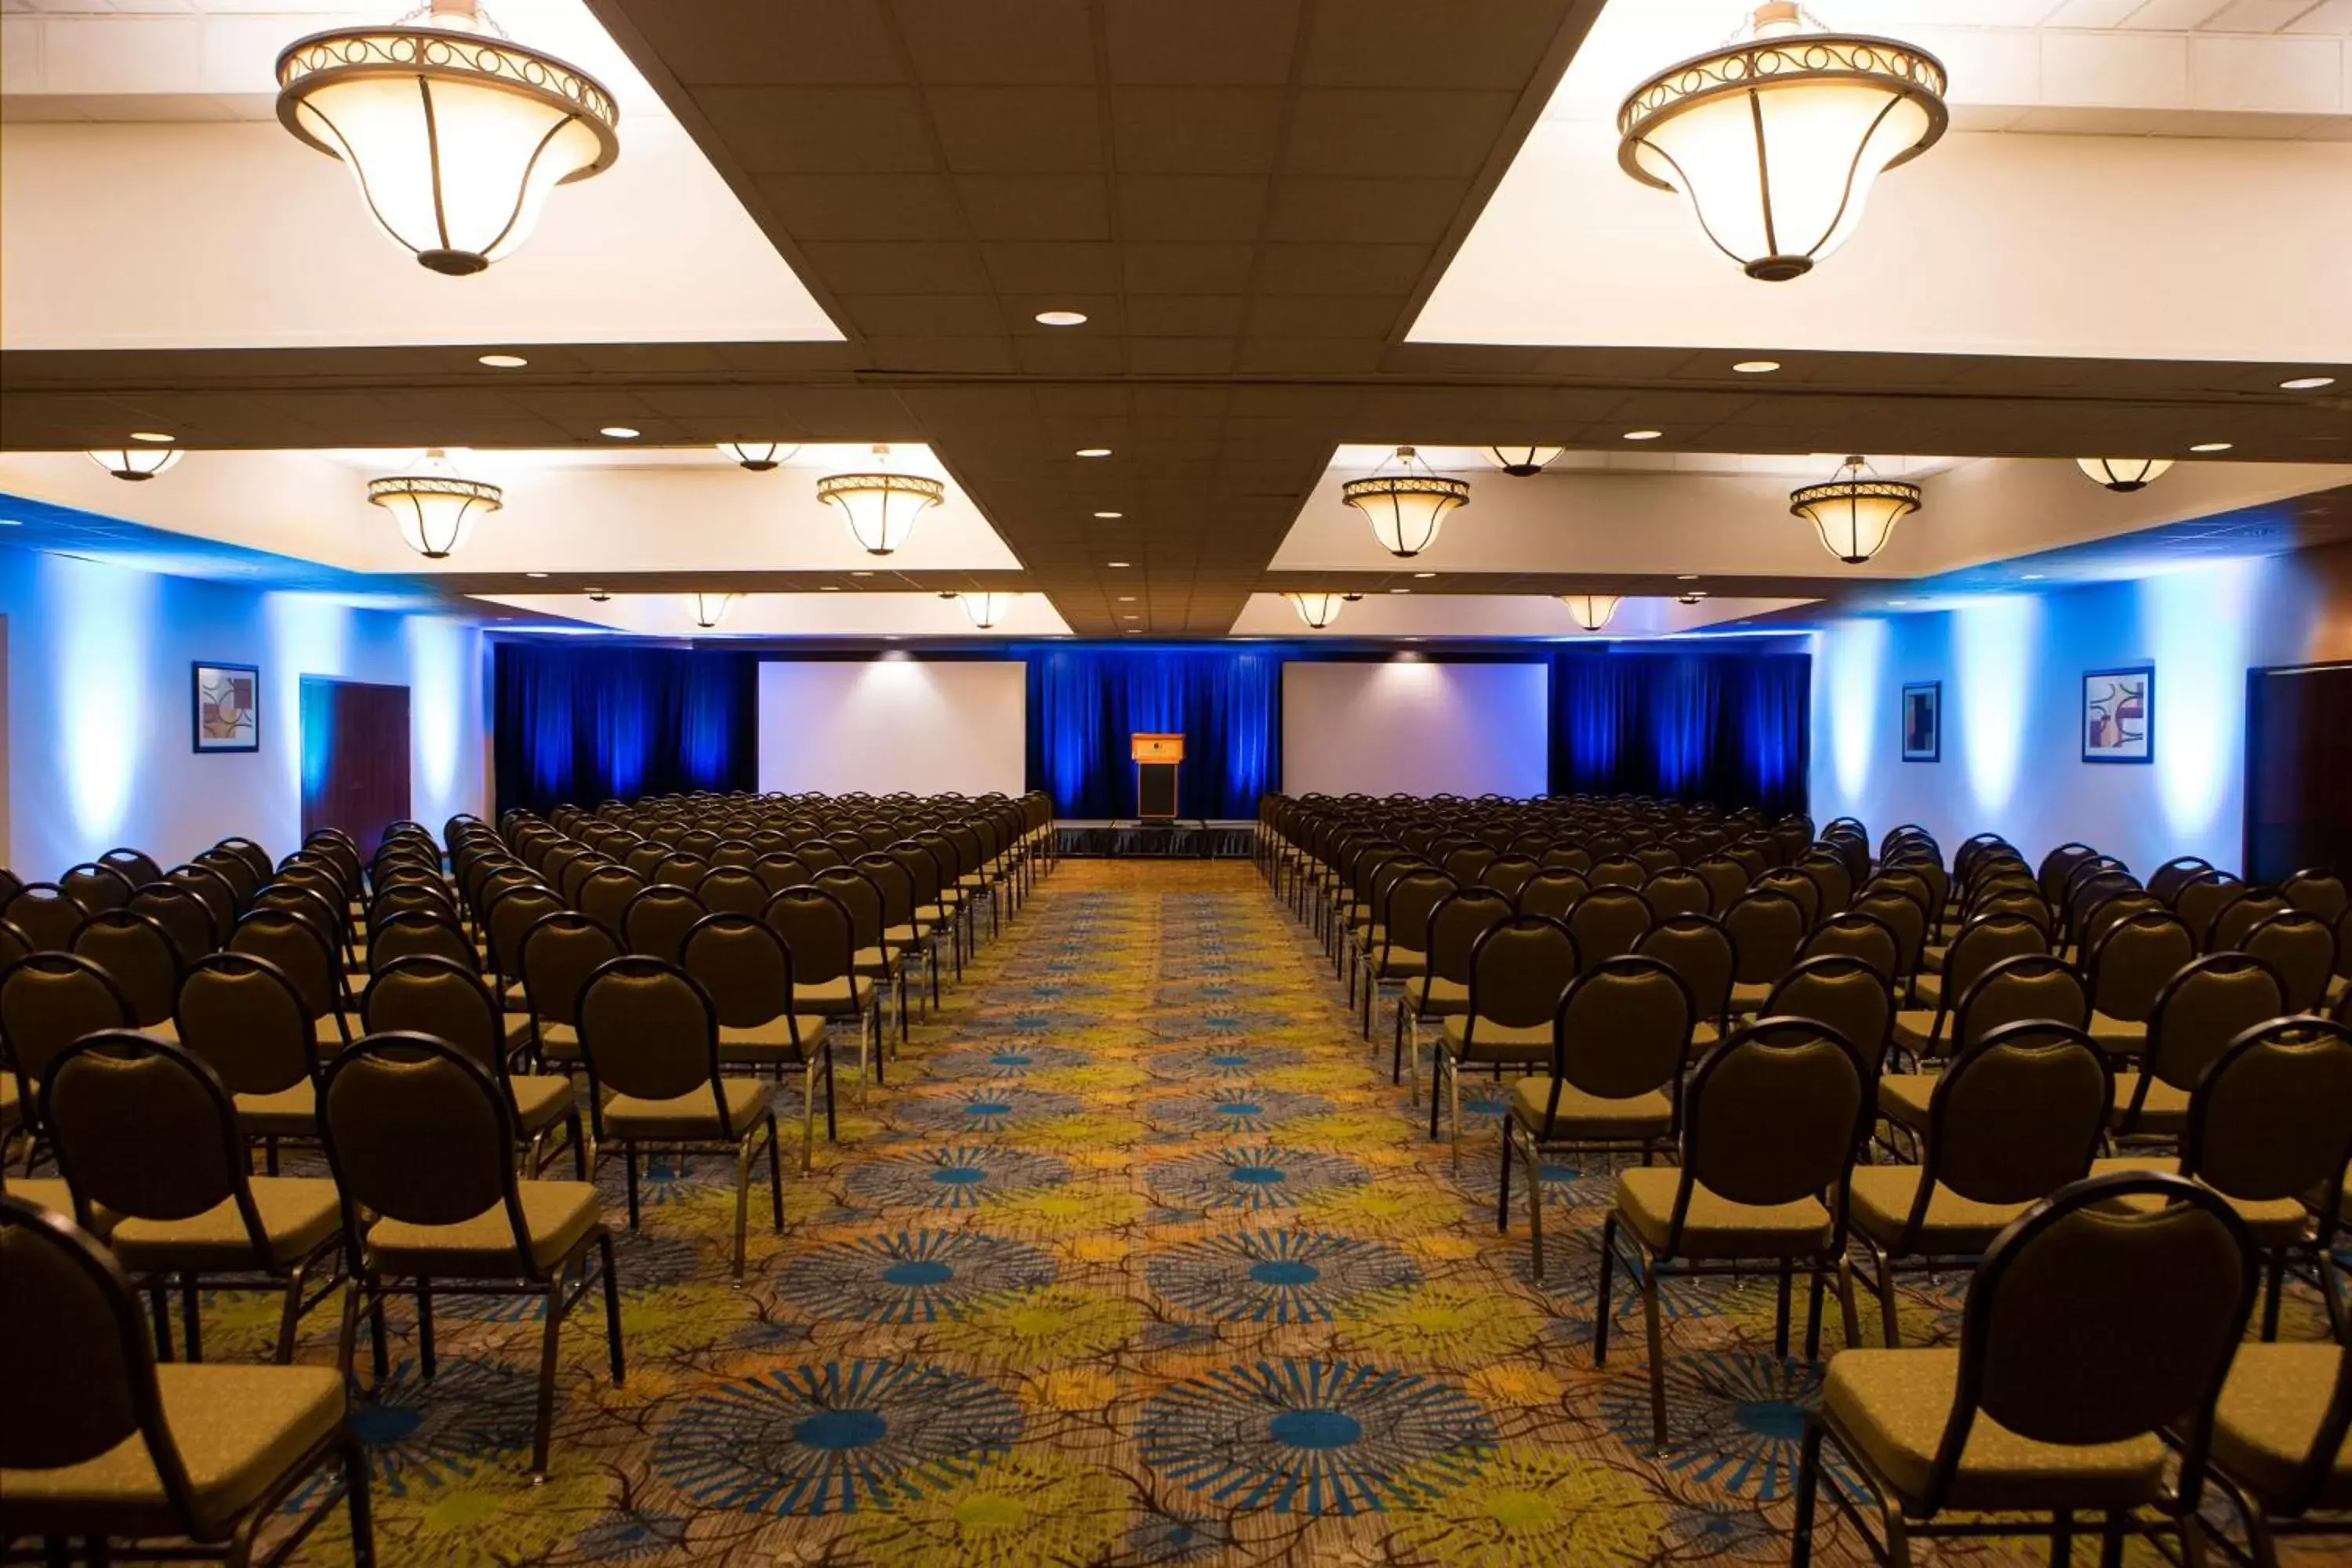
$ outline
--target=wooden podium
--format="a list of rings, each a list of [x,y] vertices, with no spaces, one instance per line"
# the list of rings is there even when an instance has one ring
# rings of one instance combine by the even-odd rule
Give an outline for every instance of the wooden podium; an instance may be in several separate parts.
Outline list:
[[[1181,734],[1135,732],[1131,738],[1131,755],[1137,770],[1138,818],[1144,821],[1173,821],[1178,816],[1178,773],[1184,756],[1184,736]]]

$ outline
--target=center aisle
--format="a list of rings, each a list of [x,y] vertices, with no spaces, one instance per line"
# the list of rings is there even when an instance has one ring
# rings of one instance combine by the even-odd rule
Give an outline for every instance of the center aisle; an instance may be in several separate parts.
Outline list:
[[[1786,1560],[1759,1505],[1782,1521],[1813,1371],[1771,1356],[1769,1281],[1667,1290],[1675,1453],[1649,1458],[1646,1377],[1633,1291],[1610,1368],[1589,1365],[1596,1239],[1609,1175],[1552,1169],[1548,1284],[1529,1280],[1524,1205],[1507,1238],[1494,1231],[1494,1110],[1470,1095],[1460,1167],[1434,1143],[1345,1012],[1327,961],[1245,863],[1067,862],[1056,870],[891,1068],[891,1087],[857,1098],[844,1070],[840,1139],[804,1178],[785,1166],[786,1235],[769,1235],[756,1189],[748,1287],[727,1282],[734,1194],[723,1160],[653,1173],[643,1232],[625,1233],[616,1159],[602,1173],[619,1249],[630,1378],[616,1391],[604,1376],[594,1309],[566,1331],[553,1476],[536,1489],[521,1479],[538,1328],[510,1306],[444,1301],[441,1375],[422,1383],[398,1315],[393,1378],[353,1417],[375,1460],[380,1537],[386,1563],[1034,1565],[1637,1563]]]

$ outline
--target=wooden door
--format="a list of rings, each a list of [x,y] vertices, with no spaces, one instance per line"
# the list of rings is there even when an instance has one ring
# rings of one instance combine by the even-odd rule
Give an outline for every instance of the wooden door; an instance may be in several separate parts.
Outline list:
[[[320,828],[338,828],[355,839],[363,857],[373,852],[387,825],[410,816],[411,747],[409,688],[304,676],[300,681],[301,810],[304,838]]]

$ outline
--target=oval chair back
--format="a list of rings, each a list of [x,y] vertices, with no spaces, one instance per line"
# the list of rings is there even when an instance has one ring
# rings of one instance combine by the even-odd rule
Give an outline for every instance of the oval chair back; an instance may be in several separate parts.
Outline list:
[[[1811,931],[1801,951],[1801,958],[1832,955],[1852,956],[1865,963],[1892,986],[1903,973],[1902,941],[1893,929],[1873,915],[1849,910],[1825,917]]]
[[[2175,974],[2161,991],[2150,1016],[2143,1079],[2133,1108],[2137,1111],[2147,1090],[2147,1079],[2156,1079],[2180,1091],[2191,1091],[2231,1042],[2249,1029],[2281,1016],[2284,1011],[2284,988],[2276,973],[2260,959],[2239,952],[2206,954]]]
[[[123,908],[93,914],[74,934],[72,951],[107,971],[131,1005],[133,1027],[151,1028],[169,1021],[184,968],[179,950],[163,925],[151,917]]]
[[[0,914],[24,933],[36,951],[64,952],[69,949],[74,933],[88,917],[88,911],[57,884],[35,882],[22,885],[11,895]]]
[[[1785,892],[1760,887],[1744,892],[1725,910],[1721,918],[1734,945],[1737,961],[1735,983],[1749,984],[1771,984],[1796,962],[1811,923],[1802,906]]]
[[[1767,1016],[1736,1031],[1696,1066],[1684,1091],[1682,1169],[1662,1256],[1677,1256],[1696,1187],[1739,1204],[1765,1207],[1839,1194],[1828,1205],[1833,1216],[1842,1216],[1845,1174],[1867,1131],[1874,1102],[1874,1063],[1832,1027],[1808,1020]]]
[[[688,885],[657,880],[633,898],[625,910],[621,932],[626,951],[676,963],[687,931],[710,912]]]
[[[2029,1020],[2006,1024],[1990,1031],[1957,1053],[1932,1091],[1921,1160],[1922,1173],[1903,1244],[1889,1251],[1912,1251],[1938,1183],[1975,1204],[2010,1205],[2037,1201],[2088,1173],[2104,1139],[2114,1092],[2111,1059],[2084,1029],[2062,1023]]]
[[[1668,917],[1646,932],[1635,950],[1636,954],[1663,962],[1681,978],[1694,1005],[1694,1022],[1720,1026],[1727,1016],[1737,958],[1729,937],[1718,920],[1702,912]]]
[[[2352,897],[2343,878],[2332,871],[2317,868],[2300,869],[2280,884],[2280,891],[2295,909],[2318,916],[2322,920],[2333,923],[2352,908]]]
[[[1548,1138],[1559,1109],[1562,1084],[1598,1099],[1623,1100],[1652,1093],[1665,1093],[1670,1105],[1678,1101],[1678,1081],[1687,1061],[1693,1027],[1698,1019],[1690,989],[1670,964],[1653,957],[1622,955],[1601,961],[1578,973],[1560,998],[1556,1013],[1552,1078],[1541,1135]]]
[[[1639,889],[1656,919],[1663,920],[1680,915],[1711,913],[1714,895],[1706,879],[1692,870],[1675,868],[1656,872]]]
[[[576,1025],[575,1007],[582,986],[597,967],[620,954],[620,942],[615,933],[583,914],[561,910],[541,916],[522,937],[519,946],[520,973],[530,1014],[539,1024]]]
[[[2093,1005],[2097,1012],[2122,1021],[2145,1023],[2165,982],[2197,957],[2199,943],[2188,925],[2169,911],[2142,911],[2115,922],[2090,944],[2086,965]]]
[[[1867,960],[1849,953],[1828,952],[1802,959],[1774,983],[1759,1016],[1801,1019],[1831,1027],[1874,1064],[1882,1062],[1891,1036],[1896,1006],[1890,980]]]
[[[491,1076],[503,1092],[509,1093],[505,1022],[501,1008],[479,975],[463,964],[436,955],[416,954],[395,960],[376,972],[362,999],[362,1025],[367,1035],[422,1034],[448,1043]]]
[[[107,1030],[87,1035],[57,1058],[43,1084],[41,1118],[54,1142],[59,1170],[73,1194],[79,1222],[89,1228],[94,1205],[114,1216],[117,1230],[126,1221],[184,1221],[231,1202],[256,1261],[268,1257],[268,1237],[247,1183],[246,1155],[228,1089],[203,1060],[177,1045],[130,1031]]]
[[[17,960],[0,974],[0,1043],[5,1043],[24,1093],[19,1105],[37,1112],[38,1089],[52,1064],[79,1038],[97,1031],[131,1028],[133,1006],[111,976],[89,960],[68,953],[38,952]]]
[[[707,1092],[715,1108],[721,1134],[732,1140],[747,1130],[735,1128],[720,1075],[718,1013],[709,996],[684,970],[656,958],[631,953],[602,964],[582,989],[578,1005],[580,1035],[594,1101],[601,1103],[607,1089],[642,1100],[676,1100]]]
[[[1543,915],[1565,921],[1576,904],[1590,891],[1590,885],[1581,874],[1563,867],[1542,869],[1521,885],[1514,905],[1517,913]]]
[[[2259,921],[2238,939],[2235,949],[2261,959],[2273,969],[2284,989],[2284,1010],[2290,1013],[2316,1012],[2324,1005],[2338,959],[2336,936],[2330,925],[2317,915],[2290,908]]]
[[[449,1226],[503,1211],[520,1264],[528,1265],[532,1254],[530,1228],[521,1208],[512,1155],[520,1139],[511,1103],[487,1070],[454,1044],[417,1032],[365,1035],[325,1069],[319,1121],[328,1158],[344,1205],[346,1233],[356,1237],[361,1211],[415,1226]]]
[[[2352,1155],[2352,1027],[2313,1018],[2281,1018],[2255,1025],[2231,1040],[2208,1068],[2193,1096],[2182,1145],[2181,1172],[2244,1204],[2283,1203],[2317,1193],[2340,1193]]]
[[[315,1067],[314,1030],[299,987],[280,968],[257,955],[224,952],[206,956],[189,968],[175,1003],[175,1023],[180,1042],[210,1067],[233,1094],[262,1096],[282,1093],[311,1079]]]
[[[1580,969],[1579,946],[1567,926],[1540,916],[1513,916],[1491,927],[1480,936],[1471,954],[1468,1010],[1464,1042],[1475,1046],[1480,1024],[1515,1030],[1550,1026],[1565,991]]]
[[[792,1017],[794,974],[792,952],[775,930],[759,918],[733,913],[715,913],[698,924],[688,934],[682,951],[683,969],[706,992],[722,1028],[755,1028],[781,1016]]]
[[[381,974],[387,967],[411,957],[432,956],[470,971],[477,971],[479,960],[474,943],[450,917],[411,908],[390,916],[371,929],[366,962],[372,973]]]
[[[1571,909],[1565,924],[1583,962],[1590,963],[1633,952],[1656,921],[1656,915],[1642,893],[1633,887],[1596,883],[1591,891]]]

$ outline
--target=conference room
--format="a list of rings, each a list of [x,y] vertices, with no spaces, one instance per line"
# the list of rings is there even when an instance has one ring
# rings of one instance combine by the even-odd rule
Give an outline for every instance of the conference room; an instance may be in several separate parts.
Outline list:
[[[517,1568],[1462,1568],[2339,1563],[2352,1544],[2352,0],[8,0],[0,37],[0,1561]]]

